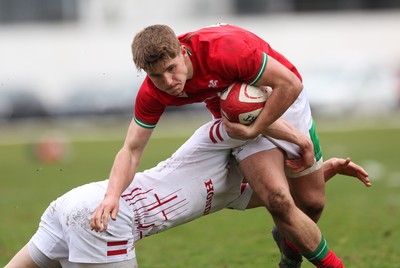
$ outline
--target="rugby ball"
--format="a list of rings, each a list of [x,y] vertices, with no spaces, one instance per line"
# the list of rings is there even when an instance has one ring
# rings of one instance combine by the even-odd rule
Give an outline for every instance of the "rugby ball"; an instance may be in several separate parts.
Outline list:
[[[222,113],[228,120],[232,122],[239,123],[247,125],[252,123],[256,119],[263,108],[267,99],[270,95],[272,93],[272,89],[270,87],[266,87],[252,86],[245,83],[238,82],[231,85],[226,89],[222,93],[220,97],[220,104]]]

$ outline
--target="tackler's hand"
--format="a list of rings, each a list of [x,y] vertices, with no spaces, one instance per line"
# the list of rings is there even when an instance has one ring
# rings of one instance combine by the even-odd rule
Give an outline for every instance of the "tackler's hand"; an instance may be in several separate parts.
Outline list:
[[[364,185],[368,187],[372,186],[371,182],[370,182],[368,173],[365,169],[351,161],[350,157],[345,159],[339,158],[331,158],[324,162],[323,169],[324,167],[324,173],[325,181],[327,181],[337,174],[345,175],[359,179]]]
[[[106,196],[103,200],[93,213],[91,217],[90,222],[91,229],[96,231],[97,232],[101,232],[107,229],[108,227],[108,220],[110,216],[112,218],[111,219],[115,221],[117,217],[117,215],[119,208],[119,197],[110,196]]]

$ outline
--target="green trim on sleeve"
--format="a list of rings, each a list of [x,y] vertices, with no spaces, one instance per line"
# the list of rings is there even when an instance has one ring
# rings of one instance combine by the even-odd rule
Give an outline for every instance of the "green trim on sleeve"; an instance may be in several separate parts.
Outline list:
[[[139,120],[135,117],[134,116],[134,121],[140,126],[144,128],[151,129],[155,128],[156,126],[156,124],[150,124],[143,122]]]
[[[196,32],[192,32],[194,33],[189,34],[186,38],[185,42],[188,43],[189,39],[193,36],[194,36]]]
[[[253,81],[250,82],[249,85],[253,85],[260,79],[266,68],[268,59],[268,55],[264,52],[263,54],[261,67],[260,68],[256,76],[253,80]]]

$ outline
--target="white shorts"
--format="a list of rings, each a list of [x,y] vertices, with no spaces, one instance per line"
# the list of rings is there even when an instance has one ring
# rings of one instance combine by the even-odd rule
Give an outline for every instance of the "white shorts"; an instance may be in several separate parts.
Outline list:
[[[135,252],[134,243],[144,237],[161,232],[184,223],[225,208],[245,209],[253,192],[249,185],[242,183],[242,176],[238,170],[236,162],[231,155],[231,149],[243,143],[243,141],[229,139],[219,120],[207,124],[196,131],[193,136],[168,159],[160,163],[156,167],[136,174],[131,184],[121,196],[119,204],[119,212],[116,221],[109,221],[109,227],[105,232],[100,233],[90,230],[89,221],[91,215],[103,199],[108,184],[108,180],[84,185],[70,191],[51,203],[43,215],[38,230],[30,241],[45,255],[52,260],[63,262],[82,263],[106,263],[121,262],[135,258]]]
[[[320,168],[322,163],[322,152],[311,113],[310,106],[304,89],[296,100],[281,117],[291,124],[297,129],[312,139],[314,147],[314,151],[316,162],[314,166],[303,172],[303,174]],[[251,155],[263,151],[273,149],[279,147],[285,152],[287,158],[293,158],[300,157],[300,151],[298,146],[292,143],[282,140],[278,140],[260,135],[256,139],[250,140],[234,149],[233,154],[238,162],[239,162]],[[286,173],[290,177],[294,177],[297,175]]]
[[[100,203],[104,197],[106,182],[99,182],[81,186],[70,191],[51,203],[42,216],[39,226],[37,231],[31,240],[41,252],[51,259],[60,261],[60,263],[66,262],[81,263],[109,263],[123,261],[135,258],[133,231],[132,221],[133,213],[127,206],[125,202],[120,202],[121,207],[116,222],[112,221],[106,232],[100,233],[91,230],[89,220],[94,210]]]

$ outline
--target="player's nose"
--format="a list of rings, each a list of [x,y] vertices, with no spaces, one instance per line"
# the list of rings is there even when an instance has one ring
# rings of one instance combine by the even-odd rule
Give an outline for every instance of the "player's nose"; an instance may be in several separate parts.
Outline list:
[[[164,82],[164,83],[168,88],[171,87],[172,87],[173,83],[173,79],[171,74],[165,74],[163,78]]]

